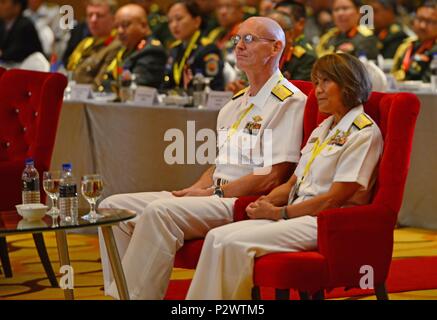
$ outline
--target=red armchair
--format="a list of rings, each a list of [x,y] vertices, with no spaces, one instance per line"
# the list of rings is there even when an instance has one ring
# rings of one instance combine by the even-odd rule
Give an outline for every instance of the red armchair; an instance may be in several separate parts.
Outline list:
[[[56,73],[46,73],[22,70],[9,70],[4,73],[0,79],[0,175],[2,179],[0,186],[0,211],[14,210],[16,204],[21,203],[21,177],[25,158],[32,157],[40,174],[40,179],[42,184],[42,172],[49,169],[57,129],[61,106],[63,101],[63,93],[67,83],[66,77]],[[42,262],[52,286],[57,286],[57,282],[47,254],[42,234],[34,234],[34,240]],[[5,238],[0,239],[0,256],[3,268],[6,276],[12,276]],[[45,194],[41,191],[41,200],[45,200]]]
[[[309,98],[312,102],[306,105],[304,113],[304,133],[302,147],[304,146],[311,133],[317,125],[318,110],[314,94],[311,97],[310,93],[313,87],[311,82],[297,80],[290,81],[305,94],[309,96]],[[200,256],[200,255],[204,239],[196,239],[194,240],[185,241],[183,246],[176,253],[174,265],[176,267],[190,269],[195,269]],[[244,210],[239,210],[238,213],[244,213]],[[237,217],[238,221],[242,218]]]
[[[378,299],[388,299],[385,284],[392,258],[393,244],[393,232],[400,208],[409,166],[415,123],[421,104],[415,95],[408,93],[387,94],[373,93],[370,99],[364,106],[365,110],[378,124],[384,138],[384,150],[380,163],[374,197],[370,204],[362,206],[327,210],[320,213],[318,217],[318,250],[311,252],[283,253],[272,253],[256,259],[254,270],[254,282],[253,299],[260,299],[260,287],[276,287],[276,299],[289,299],[289,288],[297,289],[303,298],[324,298],[324,289],[328,290],[337,287],[359,287],[361,277],[360,268],[365,265],[373,266],[374,276],[375,292]],[[243,198],[237,200],[234,210],[235,219],[244,219],[244,211],[248,203],[255,198]]]

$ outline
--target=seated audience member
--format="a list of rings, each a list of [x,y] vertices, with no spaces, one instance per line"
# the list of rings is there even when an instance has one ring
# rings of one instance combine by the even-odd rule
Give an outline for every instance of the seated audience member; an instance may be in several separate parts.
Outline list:
[[[379,52],[377,46],[378,41],[371,30],[367,27],[359,24],[361,16],[360,12],[361,0],[333,0],[333,16],[335,27],[331,29],[325,34],[321,38],[316,50],[318,56],[320,57],[328,53],[339,52],[349,53],[357,57],[365,55],[369,59],[376,60]]]
[[[246,72],[250,85],[242,92],[236,95],[220,110],[217,123],[219,137],[218,153],[214,165],[207,169],[197,182],[188,188],[170,193],[165,191],[115,195],[104,200],[99,207],[122,208],[130,209],[139,214],[134,219],[121,223],[113,228],[116,242],[119,249],[131,299],[162,299],[167,289],[176,251],[183,246],[184,240],[204,237],[210,229],[232,222],[234,203],[239,196],[253,194],[264,194],[287,180],[299,158],[302,130],[303,115],[306,96],[281,75],[278,65],[285,43],[285,36],[279,25],[271,19],[260,17],[253,17],[243,22],[237,33],[236,57],[238,67]],[[109,268],[104,242],[100,241],[105,288],[105,293],[118,298],[118,293]],[[243,140],[250,140],[250,144],[243,148],[241,144]]]
[[[122,42],[123,46],[108,67],[105,79],[110,81],[118,78],[121,74],[121,70],[129,70],[130,73],[135,75],[135,81],[137,85],[159,88],[162,84],[164,77],[164,70],[167,59],[167,54],[160,41],[151,37],[151,31],[148,24],[146,13],[142,7],[136,4],[128,4],[117,10],[115,17],[115,26],[118,32],[118,39]]]
[[[193,1],[189,0],[177,1],[170,6],[168,12],[168,20],[170,30],[177,41],[172,45],[166,67],[163,90],[175,89],[175,88],[187,90],[191,87],[191,81],[196,73],[201,73],[206,77],[213,78],[210,85],[213,90],[223,90],[224,86],[223,67],[223,62],[220,50],[208,39],[201,36],[201,28],[202,20],[198,5]]]
[[[372,0],[368,3],[373,7],[374,17],[375,34],[379,39],[378,48],[383,57],[387,59],[392,59],[394,56],[397,49],[404,39],[408,37],[400,24],[396,22],[396,15],[397,9],[396,0]]]
[[[87,23],[91,36],[83,39],[75,49],[69,58],[67,69],[73,72],[73,79],[78,83],[89,84],[93,84],[96,90],[103,91],[102,81],[108,67],[121,47],[121,43],[117,38],[114,26],[114,15],[117,8],[116,0],[88,0],[86,8],[86,15]]]
[[[201,34],[202,36],[206,36],[214,29],[219,26],[215,13],[216,13],[216,0],[194,0],[198,7],[202,21],[201,30]]]
[[[407,38],[396,52],[392,72],[395,78],[400,81],[407,80],[420,80],[426,82],[430,82],[430,78],[431,74],[430,65],[434,55],[437,54],[437,1],[433,0],[428,0],[422,5],[418,7],[414,21],[413,28],[418,37]]]
[[[293,80],[303,80],[310,81],[310,76],[312,67],[317,57],[315,51],[311,45],[307,40],[304,34],[306,19],[306,11],[304,6],[299,3],[292,3],[282,2],[276,5],[275,9],[287,15],[288,19],[277,13],[269,14],[270,18],[282,20],[284,25],[280,24],[284,28],[286,28],[287,46],[280,63],[281,70],[288,79]]]
[[[170,48],[171,43],[175,41],[168,27],[167,17],[160,7],[159,4],[152,0],[132,0],[131,2],[139,5],[143,7],[147,14],[148,23],[152,33],[152,37],[161,41],[165,48]]]
[[[380,130],[371,118],[365,114],[362,105],[369,98],[371,86],[366,70],[358,59],[348,54],[327,54],[315,63],[312,74],[319,111],[331,115],[313,131],[306,145],[301,151],[302,155],[294,173],[286,183],[276,188],[267,195],[248,205],[246,211],[250,219],[215,228],[207,233],[198,264],[186,299],[250,299],[253,285],[254,258],[275,252],[293,252],[317,249],[317,214],[326,209],[365,204],[369,202],[375,178],[376,167],[383,149],[383,142]]]
[[[23,16],[23,12],[26,8],[27,2],[26,0],[0,0],[0,63],[11,64],[19,63],[33,53],[38,52],[43,52],[42,46],[37,32],[31,20]]]
[[[74,21],[74,27],[71,31],[70,29],[69,32],[68,41],[67,41],[65,50],[62,56],[62,62],[63,66],[67,66],[68,64],[69,59],[71,55],[74,50],[82,40],[86,38],[91,36],[88,26],[86,21]]]
[[[235,68],[236,60],[234,53],[232,38],[236,33],[240,23],[244,20],[243,1],[241,0],[217,0],[216,15],[220,26],[212,30],[209,34],[207,38],[217,46],[221,51],[225,65],[224,66],[224,73],[225,83],[236,80],[239,75],[239,71]]]

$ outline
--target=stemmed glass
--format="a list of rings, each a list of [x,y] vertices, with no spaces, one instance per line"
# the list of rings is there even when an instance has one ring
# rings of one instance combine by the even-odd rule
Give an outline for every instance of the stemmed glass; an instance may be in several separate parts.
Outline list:
[[[96,212],[96,206],[97,200],[101,197],[103,189],[103,182],[101,176],[97,174],[90,174],[82,176],[81,185],[81,190],[82,194],[89,203],[91,208],[90,212],[86,215],[82,216],[82,218],[91,222],[95,222],[100,218],[104,217],[104,216]]]
[[[58,207],[59,191],[60,182],[61,176],[61,171],[50,171],[52,172],[44,171],[43,174],[43,186],[44,190],[51,200],[52,202],[52,206],[48,213],[46,213],[52,217],[52,227],[58,226],[57,221],[60,211]]]

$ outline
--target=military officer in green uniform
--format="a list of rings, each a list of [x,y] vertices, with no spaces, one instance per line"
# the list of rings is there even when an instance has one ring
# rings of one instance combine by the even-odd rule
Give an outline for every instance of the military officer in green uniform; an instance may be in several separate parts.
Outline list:
[[[306,19],[306,7],[300,3],[280,2],[275,7],[275,11],[271,12],[268,16],[279,23],[285,32],[287,43],[280,61],[280,66],[281,70],[286,77],[291,80],[300,80],[311,81],[311,70],[313,65],[317,58],[315,51],[312,46],[306,38],[304,34]]]
[[[116,30],[113,29],[114,25],[114,16],[117,5],[116,0],[89,0],[86,9],[88,27],[92,36],[84,39],[80,42],[71,55],[68,61],[67,70],[73,71],[73,79],[78,83],[93,84],[95,89],[100,89],[108,67],[121,47],[121,43],[116,36]]]
[[[372,30],[365,26],[359,24],[361,16],[360,12],[361,2],[358,0],[334,0],[333,5],[333,16],[335,27],[331,29],[321,37],[320,41],[316,49],[316,53],[320,57],[328,53],[337,52],[343,52],[358,56],[364,55],[369,59],[376,60],[379,53],[377,45],[378,41],[374,35]]]
[[[201,27],[202,20],[198,6],[194,1],[178,1],[171,5],[168,12],[169,28],[173,35],[177,40],[173,45],[169,53],[169,57],[166,65],[163,90],[175,89],[175,88],[187,90],[191,87],[191,81],[196,73],[202,73],[204,77],[211,77],[210,87],[214,90],[223,90],[224,86],[223,69],[223,62],[221,53],[217,46],[212,43],[208,38],[201,36]]]
[[[148,23],[152,33],[152,37],[159,40],[163,44],[165,48],[169,48],[170,46],[175,40],[169,30],[168,25],[167,17],[162,11],[158,4],[152,0],[133,0],[132,2],[138,4],[144,8],[147,14]]]
[[[400,81],[407,80],[421,80],[425,82],[430,82],[430,74],[431,76],[430,63],[434,54],[437,54],[437,1],[433,0],[428,0],[417,9],[415,18],[413,24],[413,28],[418,38],[409,38],[404,41],[398,49],[395,55],[392,72],[396,80]]]
[[[219,24],[215,14],[216,6],[216,1],[214,0],[190,0],[195,2],[199,8],[201,15],[202,21],[201,30],[202,36],[206,36],[214,29],[219,26]]]
[[[404,31],[403,26],[396,22],[397,5],[395,0],[371,0],[369,3],[373,9],[374,15],[374,20],[375,34],[378,38],[378,48],[380,52],[385,59],[393,59],[394,56],[397,49],[400,45],[408,36]]]
[[[140,6],[136,4],[129,4],[120,8],[115,15],[115,25],[118,32],[118,37],[123,45],[107,69],[105,88],[107,90],[113,80],[119,79],[122,70],[126,70],[135,75],[135,80],[137,85],[147,86],[160,88],[164,77],[164,67],[167,60],[167,53],[160,41],[152,37],[145,10]]]

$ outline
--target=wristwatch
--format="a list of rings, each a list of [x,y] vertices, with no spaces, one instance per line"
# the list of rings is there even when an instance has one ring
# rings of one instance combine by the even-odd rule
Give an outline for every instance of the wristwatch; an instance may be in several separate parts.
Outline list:
[[[213,194],[218,196],[218,197],[222,198],[224,197],[224,193],[223,190],[220,186],[216,186],[214,189],[214,190]]]
[[[287,213],[287,206],[283,206],[281,209],[281,215],[282,219],[287,220],[289,219],[289,217]]]

